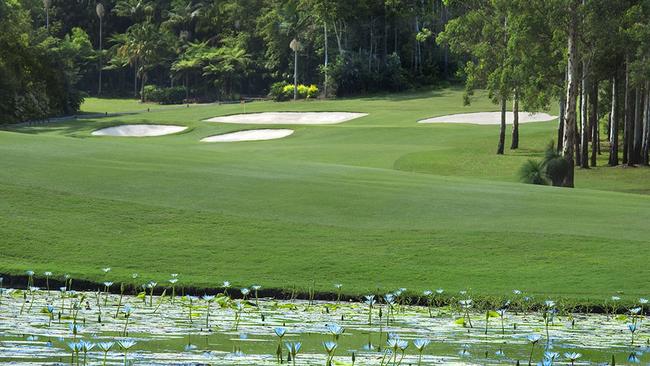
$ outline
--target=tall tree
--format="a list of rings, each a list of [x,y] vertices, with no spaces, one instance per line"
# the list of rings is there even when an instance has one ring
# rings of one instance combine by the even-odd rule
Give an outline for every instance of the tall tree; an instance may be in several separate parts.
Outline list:
[[[579,75],[578,74],[578,55],[579,27],[580,23],[579,16],[580,0],[568,0],[568,7],[567,11],[568,19],[568,23],[567,70],[567,92],[565,114],[565,120],[562,155],[568,161],[568,172],[563,185],[566,187],[574,187],[574,177],[575,171],[574,151],[576,119],[577,96]]]

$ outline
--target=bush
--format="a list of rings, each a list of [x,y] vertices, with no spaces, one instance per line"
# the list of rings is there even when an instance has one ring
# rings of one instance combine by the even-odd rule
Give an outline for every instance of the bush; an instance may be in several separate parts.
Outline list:
[[[528,160],[520,169],[519,173],[520,179],[524,183],[540,185],[547,185],[548,181],[546,177],[546,172],[542,162],[537,161],[533,160]]]
[[[294,85],[284,81],[282,82],[277,82],[273,84],[270,89],[269,96],[276,101],[285,101],[293,99],[294,93]],[[307,86],[299,83],[297,93],[299,99],[312,99],[318,96],[319,90],[317,86],[312,84],[313,85]]]
[[[274,100],[280,102],[278,101],[283,101],[287,100],[287,98],[284,91],[285,87],[289,85],[288,83],[284,81],[280,81],[280,82],[273,83],[271,86],[270,91],[268,96]],[[290,87],[293,88],[293,86]]]
[[[148,85],[144,87],[145,101],[155,102],[161,104],[181,104],[184,102],[186,94],[186,88],[182,86],[171,87],[165,88],[160,88],[156,86],[152,85]]]
[[[318,87],[315,85],[313,84],[308,87],[306,94],[307,99],[312,99],[318,97],[319,91]]]
[[[550,181],[553,186],[561,186],[569,171],[569,165],[567,160],[560,154],[556,150],[552,141],[547,147],[542,161],[528,160],[520,169],[519,174],[521,182],[532,184],[542,184],[546,185]]]

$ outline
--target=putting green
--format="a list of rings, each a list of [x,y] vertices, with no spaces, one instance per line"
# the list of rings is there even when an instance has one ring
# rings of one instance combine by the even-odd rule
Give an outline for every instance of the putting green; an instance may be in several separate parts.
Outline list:
[[[257,102],[244,105],[194,106],[107,118],[80,120],[0,132],[0,153],[4,161],[0,174],[0,251],[0,272],[19,273],[31,269],[99,281],[108,280],[99,268],[113,267],[109,281],[131,281],[131,273],[138,272],[141,280],[167,281],[170,273],[179,273],[182,285],[215,286],[227,279],[238,287],[258,282],[266,288],[308,287],[314,279],[317,291],[332,291],[334,283],[343,283],[345,293],[354,294],[405,287],[413,291],[442,287],[451,292],[469,288],[475,296],[510,293],[514,287],[536,294],[540,298],[562,295],[574,298],[606,299],[618,290],[630,297],[648,296],[650,271],[644,254],[650,244],[646,229],[650,208],[647,185],[650,169],[602,168],[576,171],[577,189],[571,190],[518,184],[516,171],[528,159],[540,157],[556,129],[555,122],[530,123],[521,127],[521,150],[495,155],[499,126],[414,123],[431,116],[496,109],[482,96],[469,107],[462,107],[462,90],[438,90],[429,92],[353,99],[289,103]],[[202,144],[200,138],[243,130],[241,125],[202,122],[214,116],[244,113],[278,111],[342,111],[370,113],[366,117],[335,125],[292,126],[296,134],[290,138],[252,143]],[[154,123],[187,126],[185,133],[148,139],[88,138],[94,130],[119,124]],[[89,99],[87,110],[108,109],[110,103]]]

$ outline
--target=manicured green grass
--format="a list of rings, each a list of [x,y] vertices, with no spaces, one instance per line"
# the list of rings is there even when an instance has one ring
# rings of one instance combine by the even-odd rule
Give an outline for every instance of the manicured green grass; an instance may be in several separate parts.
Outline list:
[[[527,158],[538,158],[555,131],[555,122],[522,125],[521,151],[495,156],[498,126],[448,125],[417,125],[416,120],[443,114],[496,109],[483,98],[464,108],[459,90],[442,90],[425,93],[355,99],[290,103],[262,102],[169,109],[105,119],[93,119],[1,132],[0,209],[0,272],[19,273],[27,269],[70,273],[79,279],[104,280],[100,267],[112,266],[111,280],[127,280],[132,272],[140,272],[142,280],[166,281],[170,273],[180,273],[182,283],[200,286],[217,286],[225,279],[240,287],[257,282],[266,287],[305,287],[315,279],[317,290],[332,290],[332,283],[342,282],[348,295],[404,287],[413,290],[442,287],[452,290],[470,288],[477,294],[504,294],[517,287],[537,294],[603,299],[620,290],[631,296],[649,295],[647,258],[650,197],[639,193],[647,193],[648,169],[602,168],[577,172],[577,190],[517,184],[516,170]],[[285,110],[360,111],[371,115],[335,126],[291,126],[297,133],[286,139],[262,142],[200,144],[200,138],[224,132],[261,127],[201,122],[217,115],[240,113],[245,112]],[[156,138],[115,138],[90,136],[93,129],[123,123],[170,123],[190,126],[186,133]],[[112,106],[111,102],[91,101],[96,105]],[[115,109],[125,111],[129,101]]]

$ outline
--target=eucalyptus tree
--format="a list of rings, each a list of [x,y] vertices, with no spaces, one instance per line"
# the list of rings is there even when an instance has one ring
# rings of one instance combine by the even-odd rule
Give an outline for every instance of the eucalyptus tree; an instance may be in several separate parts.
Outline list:
[[[501,121],[497,154],[504,154],[505,144],[507,105],[507,101],[513,93],[515,81],[513,69],[516,67],[514,61],[508,54],[508,41],[509,43],[507,0],[477,0],[470,2],[462,2],[466,8],[464,14],[448,22],[444,31],[438,35],[438,43],[449,46],[452,52],[468,55],[470,59],[466,62],[464,67],[466,94],[465,102],[469,104],[469,98],[476,88],[487,88],[490,97],[494,103],[500,103],[501,109]],[[447,0],[445,4],[453,6],[459,0]]]
[[[567,26],[567,83],[566,92],[565,121],[562,154],[568,164],[568,171],[563,185],[566,187],[574,187],[575,162],[574,158],[574,154],[576,131],[576,116],[578,85],[579,75],[578,76],[579,64],[578,54],[579,30],[580,24],[579,13],[581,5],[581,0],[568,0],[567,9],[567,15],[568,19]]]

